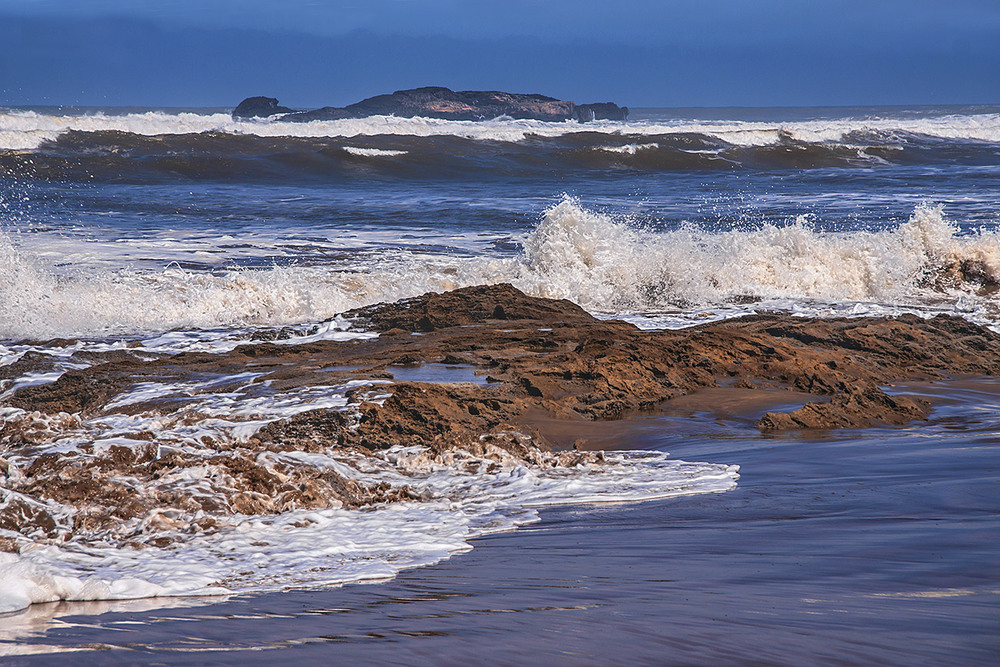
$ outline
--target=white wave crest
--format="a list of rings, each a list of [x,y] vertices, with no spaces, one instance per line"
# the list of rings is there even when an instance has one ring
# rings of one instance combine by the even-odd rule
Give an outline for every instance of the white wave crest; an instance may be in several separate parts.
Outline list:
[[[618,314],[721,306],[746,297],[784,302],[786,309],[806,299],[843,303],[866,301],[917,308],[948,299],[978,299],[979,288],[1000,283],[1000,233],[992,230],[962,235],[939,207],[919,206],[907,222],[884,231],[823,232],[803,217],[786,226],[765,224],[755,229],[711,232],[690,225],[669,231],[648,231],[610,215],[589,210],[568,197],[545,212],[537,228],[523,239],[524,254],[512,257],[423,255],[419,250],[375,254],[349,262],[207,273],[176,268],[109,271],[100,265],[68,274],[56,273],[34,254],[28,253],[0,232],[0,339],[88,336],[94,337],[182,329],[283,325],[321,321],[352,308],[471,285],[508,282],[535,296],[570,299],[593,311]]]
[[[620,146],[605,146],[597,147],[596,150],[614,153],[619,153],[629,155],[636,155],[641,151],[659,148],[659,144],[655,143],[646,143],[642,144],[628,144]]]
[[[946,220],[941,207],[920,206],[906,223],[888,231],[821,232],[802,217],[784,228],[768,224],[749,231],[706,232],[689,225],[669,232],[645,232],[606,215],[585,210],[574,200],[568,198],[546,212],[539,227],[525,241],[527,268],[521,283],[538,295],[573,299],[585,307],[607,312],[664,308],[679,303],[712,304],[743,296],[773,299],[869,300],[903,302],[929,295],[927,281],[963,265],[975,264],[984,281],[1000,281],[1000,235],[995,231],[960,237],[956,226]]]
[[[33,150],[69,131],[97,132],[102,131],[117,131],[146,136],[214,132],[265,137],[344,138],[379,135],[432,136],[455,136],[479,140],[520,141],[530,134],[553,136],[579,130],[581,126],[577,122],[555,123],[525,120],[453,121],[424,118],[400,118],[392,116],[380,116],[332,121],[293,122],[265,119],[235,120],[228,114],[173,113],[158,111],[117,115],[101,113],[70,115],[54,115],[31,111],[0,111],[0,149]],[[592,127],[587,128],[600,131],[598,124]],[[614,129],[621,129],[620,123]]]
[[[60,115],[26,110],[0,110],[0,150],[33,150],[69,131],[118,131],[147,136],[214,132],[272,137],[348,137],[382,135],[420,136],[456,136],[470,139],[515,142],[524,140],[528,135],[551,137],[582,131],[608,134],[665,135],[680,133],[701,133],[739,146],[766,146],[778,144],[789,139],[809,143],[844,143],[853,133],[877,133],[890,142],[899,133],[920,134],[944,139],[1000,142],[1000,113],[946,114],[920,118],[866,117],[778,122],[725,120],[713,121],[690,119],[636,121],[627,123],[600,121],[582,124],[575,121],[557,122],[505,119],[485,121],[463,121],[385,116],[329,121],[294,122],[266,119],[234,120],[229,114],[155,111],[128,114],[88,113]]]
[[[364,157],[392,157],[405,155],[409,152],[401,150],[392,150],[372,148],[368,148],[348,146],[344,150],[351,154]]]

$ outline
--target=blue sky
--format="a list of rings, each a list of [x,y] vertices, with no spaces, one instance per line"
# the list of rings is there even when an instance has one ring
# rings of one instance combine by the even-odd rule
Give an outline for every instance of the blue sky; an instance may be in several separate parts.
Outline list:
[[[0,0],[0,105],[51,104],[165,106],[233,106],[246,96],[264,93],[294,107],[339,105],[395,89],[427,85],[544,93],[579,102],[611,100],[632,106],[785,106],[1000,103],[1000,0],[507,0],[498,3],[467,0],[209,0]]]

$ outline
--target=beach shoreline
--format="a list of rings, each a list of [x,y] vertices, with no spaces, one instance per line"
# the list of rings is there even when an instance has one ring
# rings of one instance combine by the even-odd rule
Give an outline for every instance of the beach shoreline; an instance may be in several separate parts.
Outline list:
[[[999,591],[990,545],[976,537],[997,527],[990,471],[996,464],[998,385],[996,379],[921,382],[904,388],[920,392],[935,404],[929,422],[912,426],[835,430],[807,436],[761,433],[745,420],[719,420],[710,415],[653,417],[635,446],[671,451],[675,457],[733,461],[746,472],[738,488],[726,494],[611,506],[575,505],[545,509],[539,521],[515,531],[474,539],[473,550],[432,566],[406,571],[383,583],[217,598],[188,598],[37,605],[21,615],[0,617],[0,653],[29,665],[55,658],[110,664],[124,660],[147,659],[176,664],[202,659],[261,663],[278,659],[320,660],[333,649],[343,658],[363,660],[375,649],[385,650],[384,660],[409,664],[456,663],[486,652],[504,664],[540,657],[593,665],[610,660],[680,664],[712,662],[790,664],[814,661],[889,662],[915,664],[989,664],[998,647],[992,613]]]

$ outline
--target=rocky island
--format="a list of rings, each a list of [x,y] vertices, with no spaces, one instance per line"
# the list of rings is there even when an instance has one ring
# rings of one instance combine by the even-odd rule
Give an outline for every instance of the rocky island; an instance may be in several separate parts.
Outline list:
[[[539,94],[523,94],[494,91],[453,91],[444,87],[424,87],[399,91],[369,98],[345,107],[325,107],[313,110],[296,110],[278,105],[278,99],[260,96],[244,99],[232,112],[233,119],[266,118],[279,117],[283,121],[303,122],[336,120],[384,115],[470,121],[487,120],[505,116],[516,119],[528,119],[546,121],[576,120],[582,122],[598,120],[626,121],[630,110],[611,102],[584,104],[579,105]]]

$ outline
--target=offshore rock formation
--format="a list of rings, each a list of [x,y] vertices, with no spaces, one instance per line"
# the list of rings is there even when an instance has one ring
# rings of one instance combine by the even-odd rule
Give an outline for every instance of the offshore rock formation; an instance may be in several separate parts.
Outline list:
[[[778,397],[771,405],[807,404],[792,411],[763,413],[755,425],[765,431],[900,424],[927,417],[929,405],[921,399],[887,393],[883,387],[899,381],[961,376],[1000,376],[1000,335],[957,317],[818,319],[762,314],[675,331],[643,331],[626,322],[598,320],[571,302],[529,297],[507,284],[466,288],[347,312],[359,328],[380,332],[377,338],[281,345],[269,342],[248,343],[226,353],[136,354],[116,349],[48,384],[19,388],[0,403],[0,528],[38,536],[132,525],[136,543],[157,544],[157,510],[199,517],[192,530],[211,530],[216,516],[278,513],[290,508],[349,507],[417,498],[407,487],[365,482],[306,464],[311,453],[365,459],[397,445],[423,445],[438,461],[454,461],[457,455],[555,466],[601,461],[601,454],[587,451],[599,443],[624,446],[630,417],[657,414],[681,398],[728,391]],[[180,385],[199,377],[222,378],[205,393],[260,389],[277,394],[350,385],[340,406],[314,409],[280,420],[264,420],[249,436],[187,435],[183,429],[213,418],[198,406],[198,393],[163,395],[140,391],[141,400],[122,401],[120,397],[143,387]],[[152,415],[161,426],[178,423],[184,442],[165,440],[164,433],[118,427],[112,440],[88,444],[86,424]],[[400,381],[394,376],[432,364],[461,371],[461,381]],[[58,526],[51,513],[53,505],[77,507],[72,526]],[[29,356],[2,368],[13,377],[41,363]],[[199,486],[183,483],[188,469],[211,472]],[[82,444],[73,449],[56,444],[75,432]]]
[[[629,110],[610,102],[580,105],[537,94],[520,94],[495,91],[455,91],[442,87],[424,87],[375,96],[344,107],[326,107],[309,111],[296,111],[280,106],[275,98],[253,97],[245,99],[233,112],[234,119],[259,118],[281,116],[281,120],[301,122],[367,117],[377,115],[391,115],[399,117],[423,117],[466,121],[485,120],[506,116],[517,119],[529,119],[545,121],[561,121],[576,119],[582,122],[594,120],[627,120]]]
[[[257,96],[244,99],[234,110],[231,115],[235,118],[243,118],[268,117],[281,114],[294,113],[292,109],[278,105],[278,99],[261,96]]]
[[[577,105],[575,109],[575,117],[581,122],[587,122],[597,120],[601,120],[624,121],[628,119],[629,111],[627,107],[619,107],[617,104],[610,102]]]

